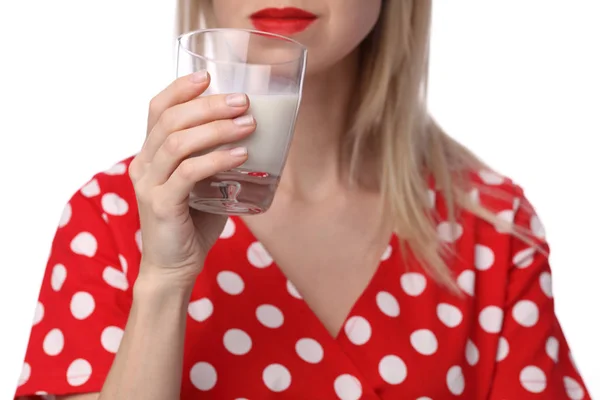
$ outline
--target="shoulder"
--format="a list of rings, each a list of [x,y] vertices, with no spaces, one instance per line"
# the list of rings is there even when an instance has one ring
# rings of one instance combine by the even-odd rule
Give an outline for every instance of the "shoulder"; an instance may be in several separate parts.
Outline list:
[[[438,234],[442,242],[452,247],[455,255],[451,267],[457,278],[459,286],[470,295],[494,297],[498,300],[505,296],[505,292],[515,275],[511,272],[536,264],[541,266],[548,263],[549,248],[545,238],[545,230],[535,208],[528,198],[525,188],[510,177],[488,169],[471,171],[466,176],[465,186],[467,205],[459,205],[455,221],[451,222],[450,216],[446,209],[445,199],[440,191],[435,192],[436,197],[435,206],[438,220],[437,225]]]
[[[69,205],[85,203],[94,207],[86,207],[86,212],[82,215],[72,215],[78,219],[85,218],[89,213],[99,214],[105,221],[113,217],[122,217],[132,213],[136,214],[137,210],[135,206],[135,193],[133,189],[133,185],[129,177],[128,170],[130,164],[134,156],[115,162],[110,168],[93,174],[87,182],[82,183],[72,195],[67,206]]]
[[[71,247],[78,241],[95,243],[98,248],[103,245],[105,249],[109,248],[134,262],[138,259],[138,255],[141,248],[141,236],[139,232],[139,216],[134,188],[128,173],[129,166],[134,157],[133,155],[112,164],[109,168],[91,175],[88,181],[81,184],[73,193],[66,204],[60,220],[54,241],[56,246],[61,246],[66,242],[71,243]]]

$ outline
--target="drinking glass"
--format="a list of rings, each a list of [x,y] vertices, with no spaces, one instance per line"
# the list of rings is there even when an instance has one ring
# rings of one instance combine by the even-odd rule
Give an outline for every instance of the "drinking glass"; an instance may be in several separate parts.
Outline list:
[[[195,209],[211,213],[233,215],[249,215],[263,213],[270,207],[277,189],[282,171],[286,161],[294,130],[301,97],[306,64],[306,48],[299,43],[286,37],[260,31],[240,29],[204,29],[183,34],[178,38],[177,55],[177,77],[205,69],[211,76],[210,86],[201,96],[235,93],[245,93],[250,101],[248,113],[255,118],[257,126],[254,133],[242,140],[192,155],[200,156],[216,149],[229,149],[242,146],[248,148],[248,159],[240,167],[214,175],[197,183],[190,194],[189,205]]]

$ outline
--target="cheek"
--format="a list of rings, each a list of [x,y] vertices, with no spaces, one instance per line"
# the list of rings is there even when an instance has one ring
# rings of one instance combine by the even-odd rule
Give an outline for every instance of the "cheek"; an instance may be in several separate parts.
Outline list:
[[[315,42],[312,48],[313,52],[312,56],[319,59],[314,61],[319,64],[328,65],[332,65],[339,61],[356,49],[373,29],[379,19],[381,8],[381,0],[345,0],[336,5],[335,9],[331,9],[327,23],[320,41]]]
[[[238,27],[235,22],[238,22],[238,26],[240,21],[236,21],[236,16],[239,11],[239,0],[212,0],[212,9],[213,15],[215,19],[216,27],[221,28],[233,28]]]

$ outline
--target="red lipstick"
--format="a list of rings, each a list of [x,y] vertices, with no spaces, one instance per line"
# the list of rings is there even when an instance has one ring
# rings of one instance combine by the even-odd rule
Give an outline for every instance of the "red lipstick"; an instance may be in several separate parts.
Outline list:
[[[278,34],[287,35],[298,33],[303,31],[318,18],[317,16],[307,11],[296,8],[267,8],[254,13],[250,17],[255,28],[262,31]]]

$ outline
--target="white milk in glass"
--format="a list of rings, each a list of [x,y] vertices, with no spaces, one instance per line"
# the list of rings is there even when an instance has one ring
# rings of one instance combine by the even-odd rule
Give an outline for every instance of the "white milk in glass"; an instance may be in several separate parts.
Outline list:
[[[259,213],[267,210],[273,199],[281,174],[291,140],[295,121],[299,98],[299,94],[285,94],[253,95],[248,95],[250,102],[249,114],[253,115],[257,123],[256,130],[249,137],[221,148],[228,149],[241,146],[248,148],[248,160],[237,169],[221,173],[196,184],[190,196],[190,204],[193,208],[196,202],[201,208],[206,211],[221,212],[225,211],[229,214],[238,214]]]

